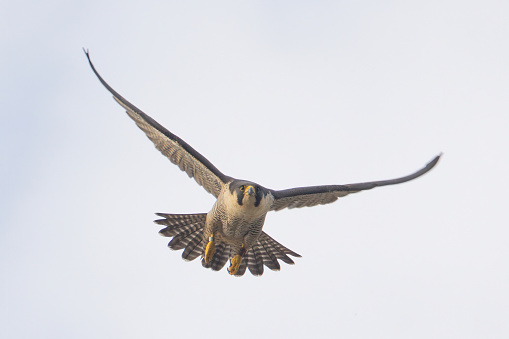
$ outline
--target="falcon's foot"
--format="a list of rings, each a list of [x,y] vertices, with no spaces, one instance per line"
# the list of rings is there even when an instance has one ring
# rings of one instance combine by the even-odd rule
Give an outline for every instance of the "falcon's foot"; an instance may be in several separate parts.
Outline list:
[[[230,275],[234,275],[238,270],[240,266],[242,260],[242,256],[237,254],[230,260],[230,266],[228,270],[228,271]]]
[[[207,243],[204,255],[204,259],[205,263],[209,263],[212,259],[215,252],[215,246],[214,237],[212,236],[209,237],[209,242]]]

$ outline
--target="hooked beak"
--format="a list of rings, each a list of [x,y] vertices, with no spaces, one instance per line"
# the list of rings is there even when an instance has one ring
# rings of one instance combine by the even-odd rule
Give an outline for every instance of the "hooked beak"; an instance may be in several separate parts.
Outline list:
[[[253,187],[254,186],[248,186],[245,191],[245,195],[246,194],[250,196],[254,195],[255,191]]]

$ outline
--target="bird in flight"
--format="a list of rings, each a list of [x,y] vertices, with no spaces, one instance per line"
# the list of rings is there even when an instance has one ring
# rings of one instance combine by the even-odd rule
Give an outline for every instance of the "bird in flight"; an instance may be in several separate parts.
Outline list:
[[[263,275],[264,265],[273,270],[280,270],[279,260],[289,264],[295,264],[289,256],[300,257],[300,255],[286,248],[263,231],[265,217],[269,211],[277,211],[287,208],[300,208],[332,203],[340,197],[381,186],[398,184],[412,180],[431,170],[438,162],[440,155],[437,156],[424,167],[412,174],[395,179],[342,185],[330,185],[301,187],[282,190],[274,190],[250,181],[237,179],[224,174],[202,155],[188,144],[132,104],[110,87],[99,74],[92,63],[88,51],[84,50],[93,71],[104,87],[112,94],[114,99],[124,108],[129,116],[154,144],[160,152],[217,199],[209,213],[185,214],[177,214],[155,213],[162,218],[154,221],[165,226],[159,233],[166,237],[173,237],[168,245],[173,250],[184,250],[182,254],[183,259],[191,261],[201,256],[203,266],[216,271],[221,270],[230,258],[229,275],[243,276],[247,268],[254,276]]]

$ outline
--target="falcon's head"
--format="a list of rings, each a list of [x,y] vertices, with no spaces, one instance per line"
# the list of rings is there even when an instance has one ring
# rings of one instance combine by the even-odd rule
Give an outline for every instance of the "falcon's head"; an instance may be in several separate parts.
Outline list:
[[[262,201],[266,198],[268,191],[263,187],[255,183],[247,181],[239,180],[234,180],[229,186],[231,194],[235,197],[238,204],[239,205],[247,207],[258,207]]]

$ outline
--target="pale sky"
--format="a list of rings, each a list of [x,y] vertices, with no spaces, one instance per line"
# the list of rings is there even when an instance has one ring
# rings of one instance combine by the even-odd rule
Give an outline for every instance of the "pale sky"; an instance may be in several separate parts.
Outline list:
[[[507,209],[509,158],[509,3],[505,1],[121,1],[7,1],[0,6],[0,100],[2,104],[0,131],[0,338],[509,338],[509,219]],[[282,244],[302,255],[293,266],[283,264],[280,273],[267,270],[262,277],[231,278],[224,269],[218,273],[202,268],[199,260],[187,262],[166,246],[170,239],[159,237],[154,212],[181,213],[209,212],[215,199],[160,154],[95,78],[81,49],[87,47],[99,72],[118,92],[207,157],[225,174],[254,181],[273,189],[322,184],[343,184],[400,177],[419,169],[441,151],[445,154],[435,169],[415,181],[351,195],[330,205],[268,213],[264,230]]]

